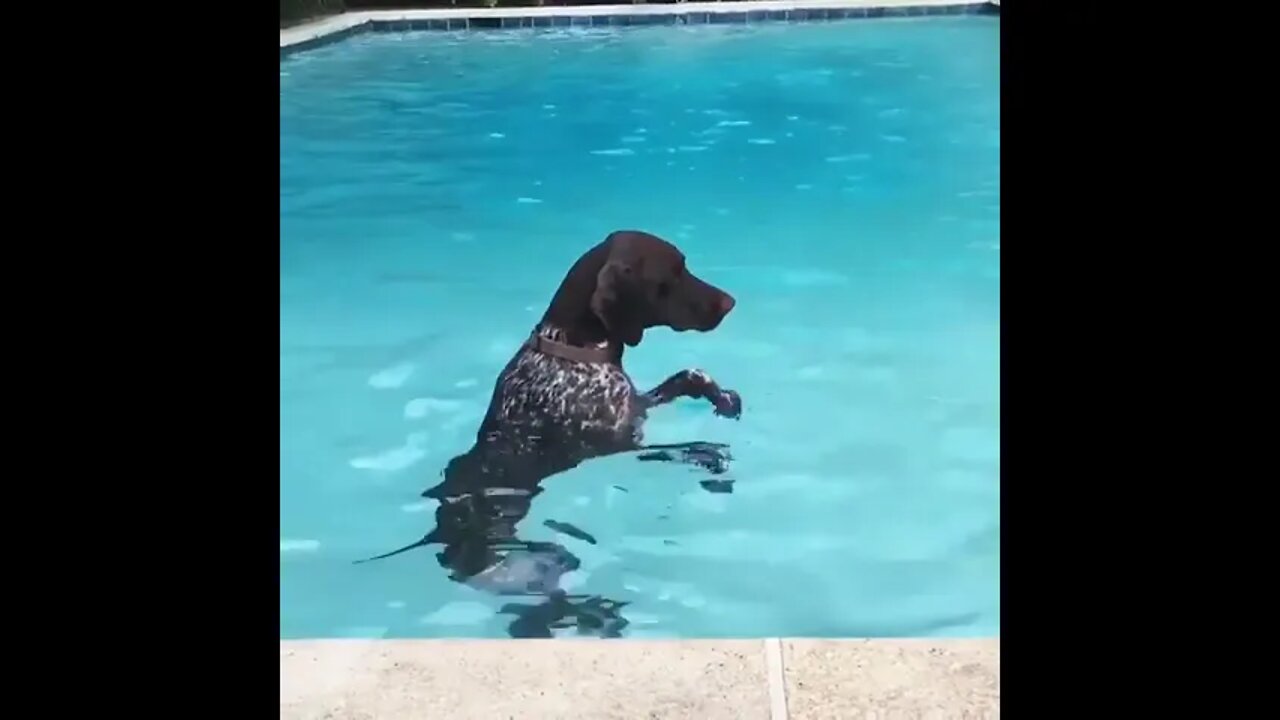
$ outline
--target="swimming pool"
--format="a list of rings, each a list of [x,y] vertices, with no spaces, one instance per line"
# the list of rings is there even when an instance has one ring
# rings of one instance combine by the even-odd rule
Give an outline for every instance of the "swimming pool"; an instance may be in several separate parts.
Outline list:
[[[418,497],[473,439],[497,374],[537,321],[572,261],[614,229],[646,229],[680,246],[694,272],[734,294],[738,306],[719,329],[706,335],[655,329],[626,358],[627,371],[644,390],[684,367],[699,367],[742,395],[745,411],[739,423],[714,417],[708,405],[687,399],[654,411],[646,428],[649,442],[718,441],[733,447],[732,493],[708,493],[698,471],[620,457],[593,462],[547,481],[520,529],[522,538],[559,542],[581,561],[563,587],[626,603],[627,637],[886,636],[993,635],[999,632],[999,19],[983,16],[665,27],[514,29],[363,34],[282,59],[281,73],[281,519],[281,637],[506,637],[512,616],[496,612],[510,601],[450,581],[430,547],[361,566],[351,562],[413,542],[432,526],[435,503]],[[548,528],[548,520],[582,529],[596,544]]]

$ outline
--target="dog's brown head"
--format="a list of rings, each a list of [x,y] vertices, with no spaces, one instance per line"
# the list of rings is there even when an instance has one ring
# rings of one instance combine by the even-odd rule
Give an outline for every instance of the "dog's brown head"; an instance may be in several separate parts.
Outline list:
[[[736,304],[728,293],[707,283],[688,271],[683,254],[673,245],[651,234],[638,231],[616,231],[582,257],[569,272],[545,317],[585,341],[607,339],[617,340],[633,347],[640,343],[645,329],[664,325],[678,331],[694,330],[706,332],[715,329]]]

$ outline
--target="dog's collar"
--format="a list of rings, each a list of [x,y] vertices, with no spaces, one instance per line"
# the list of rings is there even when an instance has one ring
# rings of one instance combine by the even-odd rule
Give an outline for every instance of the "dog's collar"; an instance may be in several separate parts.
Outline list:
[[[536,331],[531,335],[527,344],[533,349],[544,354],[577,362],[588,363],[612,363],[616,358],[615,348],[609,345],[593,347],[583,347],[573,346],[550,339],[540,335]]]

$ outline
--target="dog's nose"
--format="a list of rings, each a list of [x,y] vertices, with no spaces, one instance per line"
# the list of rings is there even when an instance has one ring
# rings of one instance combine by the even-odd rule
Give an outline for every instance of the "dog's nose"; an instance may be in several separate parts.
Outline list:
[[[719,309],[722,316],[728,314],[734,307],[736,303],[733,297],[726,293],[721,295],[719,302]]]

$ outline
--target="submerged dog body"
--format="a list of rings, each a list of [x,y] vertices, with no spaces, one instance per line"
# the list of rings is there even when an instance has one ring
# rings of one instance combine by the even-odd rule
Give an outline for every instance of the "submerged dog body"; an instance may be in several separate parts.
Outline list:
[[[678,372],[649,392],[639,392],[621,366],[625,348],[639,346],[645,329],[658,326],[706,332],[715,329],[736,304],[730,295],[687,272],[683,255],[672,245],[648,233],[619,230],[582,256],[569,270],[539,324],[497,377],[491,400],[471,449],[448,462],[442,482],[422,494],[439,501],[435,528],[417,543],[371,559],[384,558],[424,544],[440,543],[445,547],[436,556],[454,579],[497,594],[545,596],[549,601],[536,607],[514,605],[504,609],[520,616],[511,626],[512,635],[549,635],[551,628],[577,626],[579,631],[613,635],[626,623],[616,612],[620,605],[600,598],[572,598],[559,589],[559,578],[579,565],[572,553],[556,543],[520,541],[515,527],[527,514],[533,498],[541,492],[541,481],[590,459],[630,451],[651,450],[640,459],[692,461],[719,473],[727,462],[721,446],[705,443],[656,447],[643,445],[643,425],[649,409],[683,396],[710,400],[720,415],[737,419],[742,405],[737,393],[719,388],[709,376],[695,369]]]

